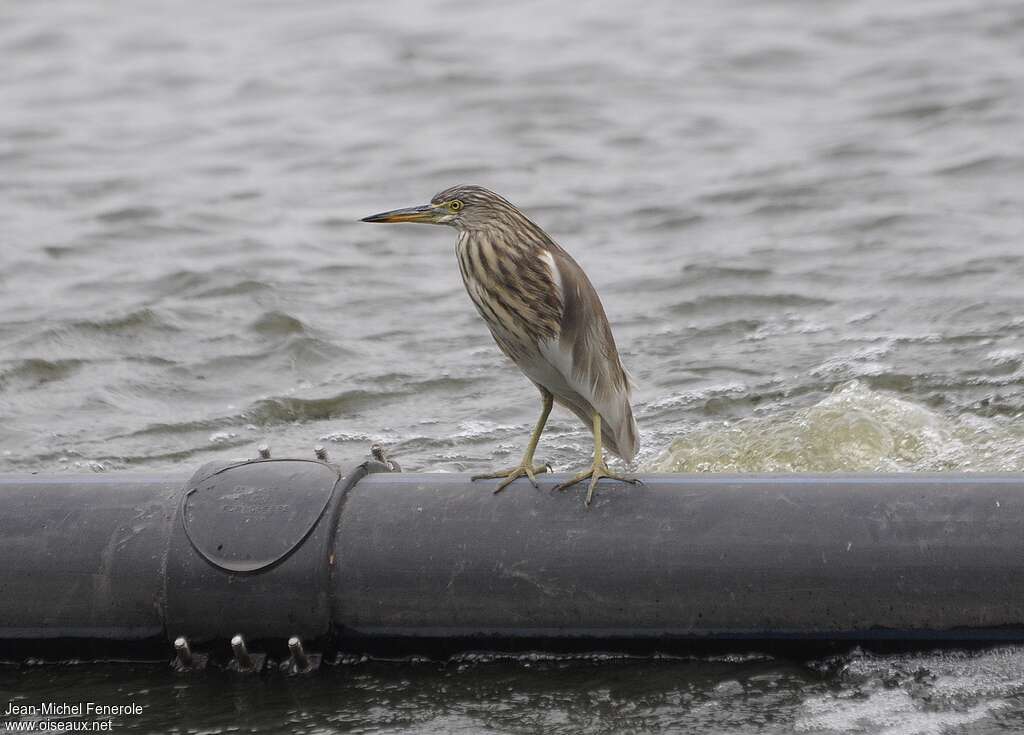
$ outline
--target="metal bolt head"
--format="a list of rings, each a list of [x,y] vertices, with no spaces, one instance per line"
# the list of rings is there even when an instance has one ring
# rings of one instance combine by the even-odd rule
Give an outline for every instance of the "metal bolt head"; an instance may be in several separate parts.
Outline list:
[[[231,645],[235,660],[239,668],[244,671],[250,670],[254,667],[254,663],[245,645],[244,639],[239,633],[231,638]]]
[[[188,667],[192,665],[193,659],[191,651],[186,638],[182,636],[175,639],[174,644],[178,664],[183,667]]]
[[[259,457],[263,459],[267,459],[271,457],[270,449],[267,444],[260,444],[257,448]]]
[[[314,448],[314,452],[317,459],[324,461],[327,459],[327,451],[323,445],[316,445]]]
[[[292,636],[288,641],[288,645],[291,655],[291,663],[295,670],[299,672],[305,672],[309,670],[311,666],[311,662],[305,651],[300,638],[297,636]]]

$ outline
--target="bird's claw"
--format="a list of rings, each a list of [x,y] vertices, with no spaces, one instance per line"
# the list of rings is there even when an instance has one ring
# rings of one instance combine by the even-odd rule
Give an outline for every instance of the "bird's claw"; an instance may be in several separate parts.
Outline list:
[[[535,474],[539,474],[551,471],[551,467],[547,464],[534,466],[527,464],[521,464],[516,467],[501,472],[475,475],[471,477],[471,481],[486,479],[498,479],[503,478],[503,482],[493,491],[496,494],[500,492],[506,487],[517,479],[525,476],[530,480],[534,487],[538,486]]]
[[[619,481],[634,485],[642,484],[639,479],[627,477],[610,471],[602,461],[593,465],[590,470],[579,473],[571,479],[556,486],[556,490],[564,490],[589,478],[590,482],[585,500],[586,507],[591,504],[598,481],[603,478]]]

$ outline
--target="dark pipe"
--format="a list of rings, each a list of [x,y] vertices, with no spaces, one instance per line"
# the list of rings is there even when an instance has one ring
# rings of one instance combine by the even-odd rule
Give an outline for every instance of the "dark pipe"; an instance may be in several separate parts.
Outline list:
[[[579,490],[562,494],[552,490],[559,478],[544,478],[537,489],[522,481],[496,496],[460,475],[409,475],[368,476],[348,498],[337,536],[341,565],[335,579],[336,621],[347,635],[377,637],[453,636],[639,638],[662,637],[778,638],[1001,637],[1024,636],[1024,478],[1018,476],[944,475],[646,476],[638,487],[603,482],[591,508],[583,506]]]
[[[247,641],[298,638],[358,648],[369,642],[424,640],[537,640],[586,642],[733,639],[813,639],[1024,640],[1024,477],[1017,475],[653,475],[636,487],[603,481],[591,508],[582,505],[582,489],[555,492],[559,477],[541,477],[538,489],[523,479],[496,496],[491,482],[471,482],[464,474],[399,474],[374,461],[344,470],[322,461],[266,459],[201,468],[190,480],[129,474],[0,478],[0,641],[64,638],[128,640],[187,637],[190,643],[242,634]]]
[[[165,634],[162,605],[165,559],[173,518],[185,478],[130,474],[91,475],[0,476],[0,639],[34,639],[64,637],[129,640],[152,638]]]

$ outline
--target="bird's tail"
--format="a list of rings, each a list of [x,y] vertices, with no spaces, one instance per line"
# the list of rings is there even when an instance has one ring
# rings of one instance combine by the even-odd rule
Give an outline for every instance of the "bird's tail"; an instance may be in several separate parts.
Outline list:
[[[639,449],[639,438],[637,426],[627,397],[622,403],[622,407],[616,416],[606,416],[602,414],[602,441],[604,446],[627,462],[631,462],[635,457]]]
[[[596,406],[577,395],[569,396],[555,394],[554,401],[570,409],[581,421],[584,425],[593,429],[593,419],[595,410],[601,414],[601,435],[603,447],[628,462],[634,460],[639,448],[639,442],[637,426],[631,409],[629,392],[625,390]]]

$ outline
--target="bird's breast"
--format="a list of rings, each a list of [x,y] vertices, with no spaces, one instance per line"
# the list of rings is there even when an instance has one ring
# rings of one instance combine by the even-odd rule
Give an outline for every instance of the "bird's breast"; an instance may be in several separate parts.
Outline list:
[[[541,341],[557,338],[560,329],[561,299],[556,292],[557,286],[547,269],[547,265],[527,248],[502,242],[498,239],[465,232],[460,234],[457,246],[457,256],[464,284],[471,299],[501,348],[515,360],[524,352],[534,352]]]

